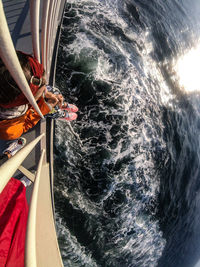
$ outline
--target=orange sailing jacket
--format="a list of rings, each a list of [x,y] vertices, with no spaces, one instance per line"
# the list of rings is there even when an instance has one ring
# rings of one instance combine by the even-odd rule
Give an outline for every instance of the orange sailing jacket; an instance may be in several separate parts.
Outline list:
[[[1,120],[0,121],[0,139],[5,140],[11,140],[19,138],[23,133],[27,132],[27,131],[35,126],[41,118],[39,115],[32,106],[30,106],[25,114],[19,117],[13,119]],[[46,115],[50,110],[49,106],[46,104],[43,97],[40,97],[37,103],[43,115]]]

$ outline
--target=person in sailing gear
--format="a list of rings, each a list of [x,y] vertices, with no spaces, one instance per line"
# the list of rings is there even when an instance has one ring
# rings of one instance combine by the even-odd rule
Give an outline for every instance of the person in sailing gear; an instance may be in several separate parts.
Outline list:
[[[21,91],[10,74],[3,62],[0,59],[0,139],[7,140],[11,140],[19,138],[23,134],[36,125],[41,118],[34,108],[29,104],[27,99]],[[32,56],[19,51],[17,51],[17,55],[23,71],[28,82],[31,90],[43,115],[47,114],[57,105],[61,108],[63,104],[63,98],[61,94],[58,95],[50,94],[46,88],[45,72],[43,66],[34,58]],[[67,120],[72,120],[76,119],[77,115],[74,117],[69,115],[73,112],[68,111],[69,116]]]

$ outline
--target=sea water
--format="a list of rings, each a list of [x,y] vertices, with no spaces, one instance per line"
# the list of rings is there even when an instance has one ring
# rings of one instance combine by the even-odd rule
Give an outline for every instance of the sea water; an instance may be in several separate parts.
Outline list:
[[[58,238],[64,266],[139,267],[193,267],[200,257],[200,144],[199,140],[200,118],[199,94],[200,86],[199,74],[200,44],[200,4],[198,0],[150,0],[67,0],[62,27],[57,66],[56,83],[69,103],[75,103],[79,108],[78,119],[70,123],[56,122],[54,155],[55,179],[55,201]]]

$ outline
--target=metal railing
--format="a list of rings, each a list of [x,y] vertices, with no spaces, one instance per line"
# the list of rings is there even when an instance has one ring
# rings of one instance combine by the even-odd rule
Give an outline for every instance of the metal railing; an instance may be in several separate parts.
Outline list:
[[[35,267],[37,266],[37,262],[36,243],[36,220],[38,196],[39,187],[41,175],[41,171],[45,152],[43,149],[42,151],[35,179],[33,191],[31,200],[29,216],[28,215],[27,230],[26,239],[25,266],[31,267]]]
[[[21,90],[31,104],[42,118],[44,118],[39,108],[31,91],[20,64],[12,41],[8,27],[3,8],[2,0],[0,0],[0,55],[4,63]],[[58,13],[61,4],[61,0],[44,0],[43,4],[42,33],[41,41],[42,53],[42,63],[46,70],[46,79],[48,82],[50,73],[51,61],[56,35],[55,25],[57,25]],[[32,36],[32,40],[33,52],[36,59],[40,62],[40,47],[39,34],[40,0],[31,0],[30,3],[31,30]]]
[[[39,162],[36,173],[36,175],[32,174],[31,180],[34,182],[33,187],[32,194],[29,211],[26,234],[25,259],[25,267],[41,267],[45,266],[52,267],[63,267],[62,260],[60,255],[56,235],[52,207],[51,203],[50,184],[50,180],[45,178],[45,173],[48,168],[48,164],[44,165],[44,155],[46,151],[42,150]],[[16,170],[21,168],[21,163],[25,160],[27,156],[35,147],[38,143],[38,142],[46,135],[42,134],[33,141],[20,150],[19,152],[4,163],[0,168],[0,175],[1,179],[0,188],[0,193],[2,192],[5,186],[10,179],[16,171]],[[38,225],[42,228],[38,230]],[[51,253],[49,256],[49,250],[50,249]]]
[[[0,178],[1,176],[0,183],[0,194],[8,182],[9,180],[13,175],[24,160],[33,149],[36,145],[41,139],[44,135],[45,134],[42,134],[33,141],[27,145],[22,149],[15,155],[8,160],[3,164],[0,167]]]
[[[43,116],[34,98],[30,88],[23,72],[17,56],[16,53],[10,34],[7,23],[3,8],[2,1],[0,0],[0,55],[3,61],[13,78],[16,82],[19,87],[28,100],[29,102],[35,109],[41,117],[42,118],[44,117]]]
[[[54,0],[49,0],[50,2],[47,19],[47,24],[46,41],[47,41],[46,52],[48,54],[50,51],[50,49],[52,45],[50,37],[51,33],[51,28],[52,20],[51,20],[54,8]],[[47,74],[47,78],[49,79],[50,65],[50,54],[49,57],[47,55],[46,59]]]
[[[32,44],[33,48],[34,56],[40,63],[40,52],[39,29],[39,16],[40,4],[40,0],[31,0],[30,3],[30,9],[31,27]]]
[[[54,45],[55,40],[56,36],[55,26],[57,25],[58,13],[61,4],[61,0],[49,0],[50,2],[48,13],[47,26],[47,30],[46,43],[47,41],[46,50],[47,48],[46,52],[48,55],[48,57],[46,57],[47,75],[47,78],[49,78],[50,72],[51,63],[50,60],[52,57]]]
[[[50,1],[48,0],[44,0],[43,3],[42,20],[42,27],[41,40],[42,56],[42,63],[44,67],[44,69],[47,69],[47,61],[46,63],[47,57],[46,53],[47,49],[47,22],[48,18],[49,8]]]
[[[41,32],[42,32],[41,37],[41,45],[42,59],[42,63],[46,71],[46,79],[48,82],[49,78],[51,65],[51,60],[55,41],[56,35],[56,31],[55,27],[57,26],[58,14],[60,8],[61,2],[61,0],[44,0],[43,3],[42,17]],[[34,54],[39,61],[40,61],[40,56],[39,35],[39,19],[40,15],[39,11],[40,1],[38,0],[31,0],[31,26],[32,38],[33,50]],[[34,12],[34,11],[36,7],[36,12]]]
[[[45,134],[42,134],[22,149],[14,156],[5,162],[0,168],[0,194],[17,169],[27,176],[34,184],[30,206],[27,228],[25,262],[25,266],[30,267],[46,266],[47,256],[42,251],[40,256],[40,252],[36,249],[39,241],[41,247],[43,248],[46,246],[42,243],[41,236],[49,226],[50,240],[53,244],[52,246],[53,250],[49,258],[48,267],[53,266],[63,266],[58,247],[55,231],[54,221],[52,207],[51,183],[49,179],[45,180],[44,179],[45,168],[49,169],[48,164],[44,163],[44,158],[45,152],[43,149],[40,159],[38,167],[36,172],[36,176],[26,169],[21,164]],[[61,0],[43,0],[42,26],[41,47],[39,34],[40,24],[40,0],[31,0],[30,8],[31,16],[31,21],[32,43],[34,56],[40,61],[40,52],[42,55],[42,63],[46,71],[46,80],[49,80],[51,61],[56,35],[56,27],[59,14],[58,13],[60,8]],[[2,0],[0,0],[0,55],[4,63],[21,90],[31,104],[42,118],[44,118],[33,96],[20,65],[10,34],[3,9]],[[41,225],[42,228],[37,235],[36,230],[36,226],[38,222],[36,214],[38,213],[44,215],[49,219],[47,228],[45,225]],[[45,195],[41,205],[38,205],[38,201],[41,204],[41,195]],[[41,188],[42,193],[38,193],[39,188]],[[43,178],[41,180],[41,169]],[[47,254],[48,252],[48,244],[47,246]]]
[[[0,56],[13,78],[16,82],[23,93],[27,98],[29,102],[43,119],[43,116],[37,104],[29,86],[22,69],[20,64],[11,38],[6,19],[3,8],[2,0],[0,0]],[[58,12],[61,4],[61,0],[44,0],[43,3],[42,26],[42,33],[41,44],[42,50],[42,63],[46,68],[47,78],[47,82],[49,79],[50,67],[50,60],[52,56],[54,43],[56,36],[56,28],[58,17]],[[32,38],[33,52],[35,57],[40,61],[40,53],[39,32],[40,0],[30,0],[30,10],[31,26]],[[4,182],[1,180],[3,185],[5,186]]]

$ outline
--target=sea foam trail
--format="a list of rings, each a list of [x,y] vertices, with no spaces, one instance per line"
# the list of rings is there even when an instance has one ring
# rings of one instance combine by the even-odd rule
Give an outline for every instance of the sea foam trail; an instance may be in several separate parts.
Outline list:
[[[142,5],[134,5],[135,1],[74,1],[68,1],[63,23],[61,41],[59,51],[56,83],[68,100],[76,103],[80,110],[78,120],[68,125],[61,122],[56,122],[55,166],[57,179],[55,187],[56,207],[59,225],[63,230],[59,232],[59,239],[62,244],[62,254],[67,253],[65,264],[72,264],[77,262],[83,266],[97,266],[156,266],[166,244],[160,224],[159,196],[160,192],[167,184],[167,179],[162,179],[171,175],[175,165],[168,169],[170,161],[176,160],[176,148],[173,142],[173,131],[166,132],[167,128],[176,130],[177,120],[171,121],[172,115],[178,111],[181,97],[185,98],[183,94],[179,94],[175,87],[171,87],[170,81],[166,75],[177,48],[168,40],[168,46],[163,47],[163,54],[159,53],[158,46],[162,39],[158,39],[155,46],[154,38],[158,38],[158,28],[163,30],[161,19],[153,26],[154,17],[147,17],[154,8],[155,16],[162,18],[164,9],[168,10],[173,7],[161,3],[146,7]],[[72,243],[75,249],[71,258],[67,241]],[[175,37],[176,29],[170,34]],[[164,18],[167,25],[171,22]],[[170,192],[174,192],[174,188],[170,188]],[[168,193],[167,188],[165,198]]]

